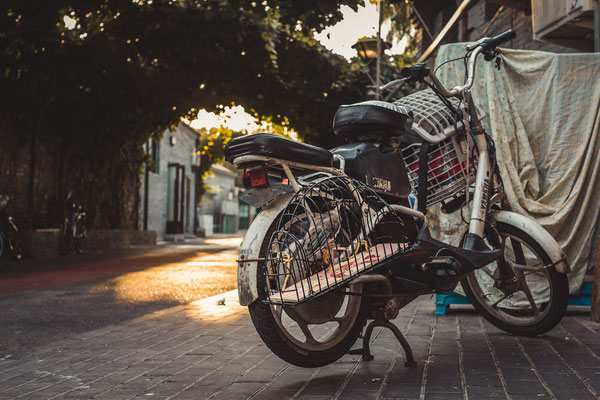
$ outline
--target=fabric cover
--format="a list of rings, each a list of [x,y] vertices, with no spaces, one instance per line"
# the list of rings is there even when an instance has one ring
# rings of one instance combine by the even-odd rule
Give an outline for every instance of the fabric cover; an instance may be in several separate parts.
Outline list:
[[[571,294],[579,292],[587,269],[593,267],[597,240],[600,209],[600,142],[598,138],[600,122],[600,54],[557,54],[544,52],[502,49],[502,65],[499,71],[480,57],[477,65],[475,83],[472,90],[476,104],[489,116],[482,123],[495,141],[500,172],[511,207],[514,211],[533,218],[555,238],[565,252],[573,271],[569,276]],[[457,245],[464,229],[459,212],[449,216],[442,214],[438,206],[428,213],[429,224],[438,237]],[[453,62],[441,67],[437,75],[447,88],[463,84],[464,72],[463,62]],[[440,50],[436,62],[438,66],[445,61],[464,55],[466,43],[443,46]],[[533,296],[548,296],[543,288],[537,288]]]
[[[342,136],[349,140],[366,139],[371,140],[394,136],[399,136],[410,131],[413,121],[413,115],[410,108],[398,104],[375,100],[371,100],[364,102],[340,106],[334,117],[333,126],[334,133]]]
[[[246,155],[258,155],[272,157],[290,161],[328,167],[332,165],[332,153],[319,147],[294,141],[280,136],[264,133],[255,134],[237,137],[229,141],[225,147],[225,157],[226,161],[231,162],[238,157]]]

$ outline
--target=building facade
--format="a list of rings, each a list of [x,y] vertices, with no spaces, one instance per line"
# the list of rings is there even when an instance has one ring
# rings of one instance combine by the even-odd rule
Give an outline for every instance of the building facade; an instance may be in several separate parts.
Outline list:
[[[443,37],[440,44],[475,41],[485,36],[489,37],[497,35],[509,29],[513,29],[516,33],[515,39],[502,45],[505,48],[537,50],[560,53],[592,51],[594,44],[594,28],[586,30],[587,34],[578,34],[577,38],[569,40],[561,40],[551,33],[540,35],[550,28],[540,26],[540,10],[532,9],[532,3],[539,4],[545,4],[549,7],[555,4],[565,6],[565,14],[574,15],[581,10],[578,4],[582,1],[564,0],[545,0],[541,1],[521,0],[471,0],[465,9]],[[441,32],[463,1],[459,0],[442,0],[434,2],[426,0],[415,0],[413,4],[417,12],[413,12],[413,20],[417,25],[418,56],[423,54],[434,40]],[[556,29],[566,29],[573,32],[573,20],[560,27],[557,13]],[[589,24],[588,19],[580,21],[579,25]],[[431,63],[435,58],[435,51],[428,59]],[[589,13],[585,12],[585,18],[589,18]],[[569,11],[570,6],[574,8]]]
[[[244,189],[240,187],[239,174],[228,168],[222,165],[216,164],[211,167],[211,172],[205,179],[205,183],[207,190],[200,202],[198,212],[199,224],[207,236],[215,234],[232,234],[239,233],[247,229],[253,217],[256,213],[256,209],[240,200],[240,194]]]
[[[198,140],[198,132],[182,122],[174,131],[167,130],[160,141],[149,141],[146,145],[146,150],[152,161],[148,165],[142,180],[141,190],[142,194],[142,229],[156,231],[158,240],[176,240],[187,235],[193,235],[197,226],[196,215],[196,187],[197,181],[196,170],[200,162],[197,150]]]

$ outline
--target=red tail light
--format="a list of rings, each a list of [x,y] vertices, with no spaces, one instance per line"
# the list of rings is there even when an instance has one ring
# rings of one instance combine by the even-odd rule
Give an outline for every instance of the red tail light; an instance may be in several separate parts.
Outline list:
[[[247,171],[244,175],[244,186],[249,187],[265,186],[268,184],[266,171],[264,168],[262,168]]]

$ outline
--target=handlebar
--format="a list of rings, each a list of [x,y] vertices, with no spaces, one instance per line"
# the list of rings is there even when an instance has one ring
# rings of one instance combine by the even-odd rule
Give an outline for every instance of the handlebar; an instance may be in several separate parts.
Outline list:
[[[487,37],[483,38],[467,47],[467,51],[471,51],[478,47],[482,47],[484,51],[488,51],[506,42],[515,38],[516,34],[514,30],[511,29],[491,38]]]
[[[466,50],[472,52],[469,58],[467,70],[467,82],[462,86],[456,86],[451,90],[447,90],[434,74],[433,71],[429,71],[429,77],[441,93],[446,97],[460,97],[465,90],[470,90],[474,83],[475,70],[477,57],[482,53],[487,54],[495,49],[499,45],[516,37],[515,31],[511,29],[501,34],[491,38],[484,38],[468,46]]]
[[[467,51],[471,52],[469,59],[467,70],[467,82],[462,86],[457,86],[450,90],[446,89],[431,70],[425,63],[421,63],[401,68],[401,76],[404,78],[392,81],[380,87],[379,90],[383,91],[405,82],[422,82],[428,76],[444,97],[460,97],[465,90],[469,90],[473,86],[475,71],[477,57],[482,53],[486,54],[486,60],[490,61],[498,53],[493,53],[494,49],[499,45],[508,41],[516,37],[516,33],[512,29],[491,38],[486,37],[466,47]],[[489,60],[487,57],[492,51],[492,56]]]

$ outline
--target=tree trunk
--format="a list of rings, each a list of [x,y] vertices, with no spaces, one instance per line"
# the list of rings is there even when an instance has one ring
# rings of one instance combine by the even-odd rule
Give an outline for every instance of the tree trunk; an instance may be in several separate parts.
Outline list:
[[[599,241],[597,248],[596,259],[595,264],[593,281],[592,285],[591,314],[592,320],[596,322],[600,322],[600,236]]]

